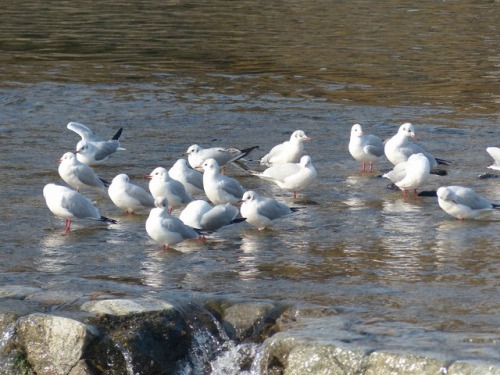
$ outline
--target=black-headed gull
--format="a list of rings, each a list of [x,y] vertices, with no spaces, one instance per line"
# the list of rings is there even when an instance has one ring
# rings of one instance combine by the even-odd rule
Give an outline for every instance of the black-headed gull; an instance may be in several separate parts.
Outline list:
[[[395,135],[386,142],[384,147],[384,151],[387,158],[392,164],[396,165],[407,160],[412,154],[421,153],[425,155],[429,160],[431,170],[439,164],[449,165],[450,163],[444,160],[435,158],[429,153],[425,151],[418,145],[409,140],[411,138],[415,138],[414,126],[410,123],[405,123],[400,126],[396,135]]]
[[[473,190],[469,188],[458,186],[447,186],[438,188],[437,193],[438,201],[439,205],[445,212],[454,217],[461,220],[466,219],[473,219],[485,212],[491,211],[495,209],[500,209],[500,205],[492,204],[485,198],[479,195]]]
[[[51,183],[44,186],[43,193],[47,206],[53,214],[66,220],[64,230],[66,233],[70,231],[71,221],[77,219],[88,219],[111,223],[116,223],[116,221],[101,215],[98,210],[91,201],[79,193],[67,187]]]
[[[168,212],[168,201],[166,197],[159,197],[155,199],[155,205],[156,207],[151,210],[148,218],[146,221],[145,228],[149,236],[155,241],[163,245],[164,249],[168,249],[169,247],[186,240],[191,239],[196,239],[200,238],[200,234],[190,227],[186,225],[179,219],[170,215]]]
[[[284,204],[274,199],[261,196],[253,191],[246,191],[242,198],[242,204],[240,208],[241,216],[251,225],[257,227],[260,231],[272,225],[275,220],[291,214],[298,209],[294,208],[291,208]]]
[[[490,156],[494,159],[494,164],[490,165],[488,168],[495,170],[500,170],[500,148],[498,147],[488,147],[486,150]]]
[[[297,163],[303,155],[304,141],[309,141],[312,139],[306,135],[304,131],[300,130],[295,130],[292,134],[289,140],[277,145],[272,148],[270,152],[263,157],[260,162],[263,165],[271,166],[274,165],[288,163]]]
[[[373,164],[380,159],[380,157],[384,155],[384,145],[382,139],[374,135],[364,135],[361,124],[354,124],[351,129],[350,140],[348,149],[353,158],[362,164],[362,171],[366,171],[366,162],[370,165],[369,171],[373,172]]]
[[[215,231],[225,226],[246,220],[243,218],[237,218],[239,211],[237,208],[228,203],[214,206],[212,206],[207,202],[203,200],[195,200],[187,205],[180,214],[179,219],[185,224],[193,228],[206,231]]]
[[[141,187],[131,183],[129,177],[125,174],[119,174],[113,179],[111,184],[108,189],[108,194],[110,198],[117,207],[129,213],[139,213],[150,208],[155,207],[153,196]]]
[[[202,166],[204,171],[203,177],[204,189],[206,195],[211,202],[216,205],[229,203],[233,204],[238,203],[241,199],[245,190],[238,181],[230,177],[221,174],[219,170],[220,167],[215,159],[206,159]]]
[[[110,155],[119,150],[126,150],[120,146],[119,139],[124,128],[120,128],[111,140],[105,141],[101,140],[97,135],[86,126],[80,123],[74,122],[67,123],[67,128],[75,132],[80,135],[81,139],[77,144],[75,152],[79,161],[91,166],[103,163]]]
[[[188,193],[186,191],[183,184],[171,177],[166,169],[162,167],[157,167],[148,175],[145,177],[150,179],[149,185],[149,189],[152,195],[155,199],[161,196],[166,197],[169,203],[169,213],[171,213],[172,209],[179,208],[193,201],[192,196]]]
[[[58,160],[60,164],[58,168],[58,172],[60,176],[66,183],[79,191],[83,188],[87,187],[96,188],[105,191],[109,184],[106,180],[100,178],[90,166],[79,161],[73,152],[67,152]]]
[[[407,196],[408,190],[414,190],[416,196],[416,189],[417,189],[424,185],[430,176],[430,164],[428,158],[422,153],[410,155],[407,161],[398,164],[389,172],[383,175],[383,177],[390,179],[395,185],[403,191],[403,195]]]
[[[301,158],[299,163],[289,163],[279,164],[268,168],[260,173],[256,172],[252,172],[255,176],[275,183],[280,187],[284,189],[293,191],[293,197],[296,198],[297,192],[303,190],[313,183],[317,176],[317,172],[312,163],[310,156],[304,154]]]
[[[190,167],[186,159],[178,159],[174,164],[168,171],[169,175],[174,179],[182,183],[189,194],[194,195],[204,194],[203,183],[203,175],[201,172]]]
[[[234,148],[224,148],[220,147],[204,148],[196,144],[190,146],[184,154],[188,157],[188,161],[191,167],[195,169],[200,169],[205,160],[210,159],[215,159],[221,168],[231,162],[236,162],[243,158],[259,146],[253,146],[242,150]],[[235,163],[239,166],[246,169],[243,163]]]

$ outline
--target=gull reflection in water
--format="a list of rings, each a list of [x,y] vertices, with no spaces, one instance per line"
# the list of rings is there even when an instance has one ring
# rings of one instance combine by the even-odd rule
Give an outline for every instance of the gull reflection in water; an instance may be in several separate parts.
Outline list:
[[[258,266],[260,262],[259,255],[267,251],[272,251],[270,244],[274,236],[270,234],[273,230],[264,230],[260,231],[255,229],[250,229],[241,234],[241,243],[240,248],[243,254],[238,257],[239,266],[237,271],[241,280],[251,280],[257,278],[260,272]]]
[[[417,272],[420,267],[420,254],[426,249],[430,228],[421,206],[398,199],[394,201],[385,201],[383,204],[383,217],[381,229],[381,245],[386,255],[386,263],[383,269],[392,277],[406,279]]]

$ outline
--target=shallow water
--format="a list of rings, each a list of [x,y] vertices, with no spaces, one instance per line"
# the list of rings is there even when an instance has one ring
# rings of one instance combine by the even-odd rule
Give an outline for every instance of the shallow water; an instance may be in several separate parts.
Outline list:
[[[129,297],[187,298],[209,295],[275,300],[336,309],[343,323],[326,318],[314,322],[328,338],[335,339],[338,326],[363,335],[362,342],[395,347],[446,347],[458,356],[498,357],[500,213],[481,220],[460,223],[443,213],[434,198],[402,198],[400,193],[386,189],[387,181],[378,176],[391,165],[384,159],[375,174],[363,174],[346,149],[351,125],[357,122],[368,132],[388,139],[405,120],[415,124],[420,143],[437,156],[454,162],[447,177],[433,177],[424,190],[455,184],[472,187],[491,200],[500,200],[499,179],[477,179],[491,162],[484,148],[500,145],[498,123],[500,62],[496,4],[489,2],[385,2],[384,6],[361,0],[352,2],[290,2],[255,6],[254,2],[169,2],[161,6],[154,2],[109,2],[98,8],[91,3],[60,2],[39,8],[37,1],[6,5],[0,16],[3,31],[0,37],[0,184],[1,285],[35,286],[49,292],[65,290],[79,297],[102,294]],[[243,223],[220,231],[203,243],[184,243],[165,253],[144,231],[145,216],[124,215],[104,196],[88,191],[104,215],[117,219],[119,224],[76,223],[70,235],[61,234],[63,223],[49,212],[42,197],[43,184],[60,181],[55,160],[74,147],[79,137],[65,128],[69,121],[83,122],[106,139],[123,125],[122,145],[125,149],[96,171],[110,181],[117,173],[127,173],[135,183],[148,186],[143,176],[157,166],[170,167],[190,145],[247,147],[258,143],[255,160],[296,129],[303,129],[314,140],[305,146],[318,171],[317,183],[295,199],[275,186],[231,169],[244,186],[303,209],[266,231],[258,231]]]

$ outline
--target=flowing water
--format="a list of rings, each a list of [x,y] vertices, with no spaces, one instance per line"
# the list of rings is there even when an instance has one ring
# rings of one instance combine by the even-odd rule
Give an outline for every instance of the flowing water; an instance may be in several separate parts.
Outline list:
[[[459,357],[498,358],[499,320],[500,213],[475,221],[458,222],[441,211],[435,198],[406,198],[386,188],[387,181],[377,176],[392,166],[384,159],[373,174],[363,173],[347,151],[351,124],[362,123],[366,132],[388,139],[404,121],[414,122],[420,143],[435,155],[453,162],[446,177],[433,177],[424,190],[457,184],[471,187],[495,202],[500,200],[499,179],[478,179],[492,161],[484,148],[499,145],[500,67],[499,5],[497,1],[289,1],[285,2],[219,1],[38,2],[29,0],[2,4],[0,14],[0,194],[1,222],[0,279],[3,287],[14,285],[39,288],[48,293],[67,293],[76,299],[101,294],[130,298],[141,296],[188,299],[200,296],[219,296],[282,301],[338,311],[336,318],[321,318],[311,323],[310,331],[332,339],[339,338],[338,327],[359,334],[368,345],[448,350]],[[143,176],[157,166],[170,167],[190,145],[245,147],[259,145],[252,158],[257,159],[274,145],[287,139],[293,130],[302,129],[314,140],[305,146],[318,171],[317,183],[295,199],[277,187],[231,168],[229,173],[239,179],[242,185],[303,209],[265,231],[257,231],[244,223],[220,230],[204,243],[183,243],[166,252],[149,238],[144,230],[145,216],[123,214],[103,195],[86,191],[104,214],[119,221],[115,226],[76,222],[70,235],[61,234],[63,223],[48,211],[41,192],[45,183],[60,181],[55,160],[74,147],[80,137],[65,128],[69,120],[84,123],[105,139],[123,126],[122,150],[96,171],[107,180],[126,172],[137,185],[148,186]],[[2,308],[9,309],[9,300],[4,299]]]

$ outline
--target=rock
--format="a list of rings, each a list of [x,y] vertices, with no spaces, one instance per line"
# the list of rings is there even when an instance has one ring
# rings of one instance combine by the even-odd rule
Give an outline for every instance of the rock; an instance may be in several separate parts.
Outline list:
[[[361,374],[365,363],[368,351],[365,349],[346,346],[339,342],[333,343],[329,343],[318,341],[313,338],[291,333],[278,333],[264,342],[264,353],[263,357],[266,362],[261,363],[261,369],[263,373],[276,374],[296,375],[307,374],[327,375],[334,374]]]
[[[485,375],[500,375],[500,362],[485,362],[477,360],[460,360],[452,363],[448,368],[447,375],[474,375],[478,374]]]
[[[116,299],[108,299],[110,300],[91,301],[84,303],[81,308],[82,310],[96,314],[107,314],[111,315],[122,316],[130,314],[147,312],[169,310],[175,308],[169,303],[158,300],[138,300]]]
[[[141,374],[172,374],[176,372],[183,359],[187,357],[191,342],[191,333],[182,316],[172,305],[162,301],[124,300],[110,300],[84,305],[86,311],[100,312],[94,317],[88,318],[88,323],[98,328],[103,334],[89,346],[87,352],[87,363],[101,372],[108,374],[123,374],[125,370]],[[103,311],[114,312],[114,315],[103,314]]]
[[[272,303],[248,302],[244,303],[237,303],[226,309],[223,314],[222,323],[229,336],[240,342],[245,339],[254,338],[262,332],[262,325],[264,324],[266,317],[275,307]]]
[[[78,364],[90,342],[95,339],[98,333],[95,329],[87,325],[72,319],[56,316],[36,313],[23,317],[18,320],[16,325],[17,345],[25,355],[28,362],[37,374],[66,375]]]
[[[413,374],[417,375],[428,374],[446,374],[447,360],[444,358],[439,358],[424,354],[417,354],[408,352],[386,351],[375,351],[369,355],[366,365],[364,375],[384,375],[388,374],[395,375],[408,375]]]

